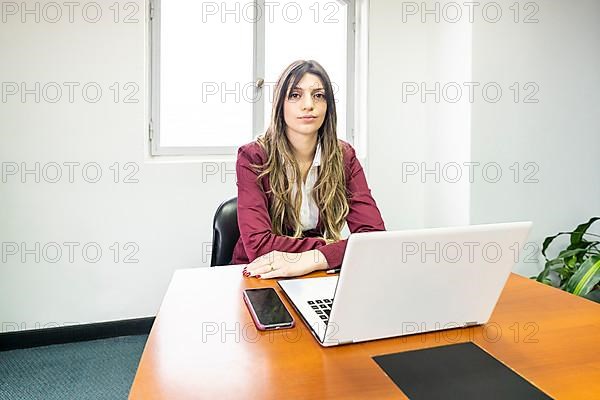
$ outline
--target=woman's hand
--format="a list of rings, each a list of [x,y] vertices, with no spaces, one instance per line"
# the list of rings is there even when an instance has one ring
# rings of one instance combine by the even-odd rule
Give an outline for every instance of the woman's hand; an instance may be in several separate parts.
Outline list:
[[[311,250],[299,253],[291,253],[276,251],[272,251],[256,259],[245,267],[243,272],[245,276],[253,276],[262,279],[266,279],[280,277],[291,277],[304,275],[317,270],[324,270],[328,268],[328,264],[323,254],[317,250]]]

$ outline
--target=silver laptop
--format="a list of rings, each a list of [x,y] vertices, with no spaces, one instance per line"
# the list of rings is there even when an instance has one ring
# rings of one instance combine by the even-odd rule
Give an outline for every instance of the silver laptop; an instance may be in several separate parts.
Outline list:
[[[357,233],[349,235],[344,258],[339,276],[280,280],[277,282],[322,346],[331,346],[487,323],[512,269],[518,259],[531,227],[531,222],[505,223],[415,230]]]

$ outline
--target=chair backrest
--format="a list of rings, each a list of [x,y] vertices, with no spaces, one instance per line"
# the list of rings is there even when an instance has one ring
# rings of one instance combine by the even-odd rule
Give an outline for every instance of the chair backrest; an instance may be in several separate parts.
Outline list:
[[[233,250],[240,236],[237,218],[237,196],[223,202],[218,208],[215,214],[213,224],[213,238],[212,245],[211,266],[222,265],[227,265],[231,263],[233,256]]]

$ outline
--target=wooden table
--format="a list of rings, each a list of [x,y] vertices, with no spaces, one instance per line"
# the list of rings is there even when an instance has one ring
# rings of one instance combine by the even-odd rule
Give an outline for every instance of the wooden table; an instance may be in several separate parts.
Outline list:
[[[483,326],[449,330],[328,348],[321,348],[274,281],[243,277],[240,266],[221,267],[179,270],[175,272],[148,339],[130,394],[130,399],[276,399],[350,398],[370,399],[407,398],[373,361],[371,356],[469,341],[474,342],[551,396],[558,399],[591,399],[600,397],[600,305],[514,274],[509,279],[489,323]],[[297,321],[294,329],[266,332],[257,331],[242,299],[243,288],[274,286]],[[306,276],[311,277],[326,275],[320,271]]]

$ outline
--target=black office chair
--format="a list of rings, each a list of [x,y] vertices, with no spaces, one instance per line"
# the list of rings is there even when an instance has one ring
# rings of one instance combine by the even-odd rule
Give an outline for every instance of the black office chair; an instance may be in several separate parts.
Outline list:
[[[231,263],[233,256],[233,250],[240,236],[237,218],[237,196],[223,202],[218,208],[215,214],[213,224],[213,239],[212,244],[211,267],[219,265],[227,265]]]

